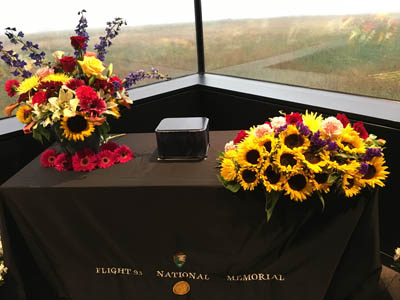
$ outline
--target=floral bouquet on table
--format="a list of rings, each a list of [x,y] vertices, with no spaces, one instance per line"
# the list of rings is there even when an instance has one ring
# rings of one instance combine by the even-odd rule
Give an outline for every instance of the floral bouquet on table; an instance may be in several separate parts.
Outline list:
[[[3,250],[1,240],[0,243],[0,287],[4,282],[4,275],[5,275],[7,271],[7,267],[5,267],[3,259]]]
[[[113,66],[110,62],[107,68],[103,62],[107,52],[106,48],[112,45],[111,39],[117,36],[122,25],[127,25],[123,19],[117,18],[107,24],[106,33],[94,47],[97,53],[86,51],[90,35],[86,32],[87,20],[83,14],[87,11],[83,10],[77,14],[81,16],[78,25],[75,30],[76,36],[71,36],[70,40],[74,53],[70,56],[61,51],[53,52],[54,62],[47,61],[45,52],[39,50],[39,45],[24,40],[24,34],[13,28],[6,28],[6,35],[13,44],[20,44],[22,51],[29,53],[29,57],[38,68],[34,75],[27,67],[28,63],[12,50],[5,50],[3,45],[0,41],[1,59],[11,67],[10,73],[20,79],[7,80],[4,88],[10,97],[18,96],[17,101],[6,108],[7,115],[11,116],[12,111],[17,108],[16,117],[27,126],[22,130],[26,133],[32,133],[34,138],[41,141],[55,137],[63,149],[63,153],[58,154],[53,150],[48,150],[42,155],[41,162],[46,167],[54,167],[59,170],[89,171],[97,167],[103,168],[108,167],[118,162],[122,163],[132,158],[132,151],[126,146],[119,146],[108,141],[107,135],[110,129],[107,120],[107,116],[120,117],[120,106],[130,108],[131,101],[126,90],[138,81],[148,78],[163,79],[168,78],[153,68],[150,72],[140,71],[128,74],[123,80],[113,74]]]
[[[282,194],[289,196],[291,200],[301,202],[316,194],[325,207],[323,195],[331,190],[342,194],[346,197],[352,197],[358,194],[363,188],[373,188],[377,185],[384,186],[383,181],[389,173],[386,169],[383,148],[385,141],[367,132],[362,122],[357,122],[352,125],[344,114],[324,118],[316,113],[306,111],[305,114],[294,113],[272,118],[264,124],[253,127],[246,131],[240,131],[235,139],[227,143],[224,150],[218,158],[220,171],[218,177],[225,187],[231,191],[262,189],[266,196],[266,205],[267,221],[271,217],[274,207]]]

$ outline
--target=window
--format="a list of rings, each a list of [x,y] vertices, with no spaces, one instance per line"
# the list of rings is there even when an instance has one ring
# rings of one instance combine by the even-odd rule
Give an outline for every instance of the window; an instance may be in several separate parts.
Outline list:
[[[400,100],[400,27],[400,5],[388,0],[368,2],[364,1],[328,1],[306,0],[302,1],[286,0],[272,2],[259,0],[250,0],[243,2],[202,0],[203,13],[205,64],[207,72],[249,78],[292,85],[395,100]]]
[[[106,55],[106,64],[112,62],[114,66],[114,73],[121,78],[140,69],[149,70],[153,67],[157,68],[161,73],[166,74],[173,78],[197,72],[197,59],[193,1],[184,0],[140,2],[136,1],[126,2],[119,4],[100,5],[76,0],[72,0],[60,7],[52,1],[46,0],[39,3],[25,0],[18,2],[19,10],[4,9],[0,11],[0,28],[13,27],[25,33],[24,39],[38,44],[41,50],[47,53],[46,59],[53,61],[52,53],[57,50],[62,50],[68,55],[73,55],[73,50],[69,42],[69,37],[75,35],[74,31],[79,21],[78,11],[86,8],[85,16],[88,22],[87,32],[90,36],[88,51],[94,51],[93,46],[99,42],[99,37],[105,35],[106,22],[111,21],[116,17],[124,18],[128,25],[122,27],[118,36],[112,40],[113,44]],[[12,98],[8,97],[4,90],[4,84],[9,79],[14,78],[9,72],[9,68],[4,62],[0,60],[0,118],[5,117],[4,108],[8,105],[15,102],[17,97]],[[0,41],[4,42],[4,50],[12,49],[17,52],[31,65],[27,52],[20,51],[21,44],[17,47],[9,43],[2,31]],[[152,83],[151,79],[138,83],[138,85]]]

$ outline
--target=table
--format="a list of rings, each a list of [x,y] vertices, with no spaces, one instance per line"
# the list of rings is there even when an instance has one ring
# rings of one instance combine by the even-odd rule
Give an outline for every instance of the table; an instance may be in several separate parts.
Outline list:
[[[311,199],[300,204],[283,197],[279,200],[271,220],[267,224],[264,208],[265,202],[262,194],[245,192],[234,194],[223,188],[217,179],[216,158],[226,142],[235,138],[235,131],[210,132],[210,148],[207,160],[195,162],[160,162],[156,160],[156,142],[154,133],[130,134],[116,139],[116,143],[129,145],[135,154],[135,159],[127,163],[87,173],[61,172],[41,167],[38,157],[0,187],[0,208],[1,228],[6,262],[9,268],[7,299],[141,299],[314,299],[375,299],[381,267],[379,257],[378,194],[365,194],[356,198],[344,199],[334,193],[326,199],[326,209],[322,212],[318,199]],[[173,286],[179,281],[186,281],[190,286],[190,293],[180,296],[173,294]],[[186,262],[180,267],[174,260],[180,252],[186,255]]]

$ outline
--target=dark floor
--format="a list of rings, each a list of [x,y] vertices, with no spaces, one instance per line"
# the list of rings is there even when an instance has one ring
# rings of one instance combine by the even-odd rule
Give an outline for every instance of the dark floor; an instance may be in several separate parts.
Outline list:
[[[391,299],[394,300],[400,300],[400,274],[389,268],[384,266],[382,266],[381,280],[380,281],[381,286],[385,289],[386,293],[385,298],[381,300]]]

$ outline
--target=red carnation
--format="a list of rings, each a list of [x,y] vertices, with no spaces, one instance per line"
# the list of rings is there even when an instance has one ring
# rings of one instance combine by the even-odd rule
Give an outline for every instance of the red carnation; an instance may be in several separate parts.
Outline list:
[[[70,36],[71,44],[73,47],[73,48],[77,50],[85,48],[86,44],[86,41],[85,37],[81,36],[72,36],[71,38]]]
[[[66,72],[72,72],[74,71],[77,60],[74,57],[70,56],[64,56],[59,60],[63,68],[63,71]]]
[[[300,113],[293,113],[289,115],[287,115],[285,116],[286,122],[286,124],[297,124],[297,122],[303,123],[302,117]]]
[[[17,88],[20,85],[18,81],[13,79],[9,79],[11,80],[7,80],[7,82],[5,84],[5,90],[7,93],[9,97],[13,97],[16,93]]]
[[[87,86],[80,86],[80,87],[76,89],[76,95],[80,102],[89,102],[94,100],[98,98],[98,96],[97,94],[91,87]]]
[[[123,88],[122,84],[123,84],[122,80],[120,79],[116,76],[111,76],[113,77],[110,77],[111,82],[113,83],[114,87],[119,87],[118,91],[119,90],[122,90]]]
[[[248,136],[248,132],[247,134],[244,130],[240,130],[242,131],[239,131],[235,139],[234,140],[234,144],[237,144],[241,142],[244,138]]]
[[[350,122],[346,116],[345,114],[340,114],[338,113],[336,117],[336,119],[337,119],[342,122],[343,127],[346,127]]]
[[[37,104],[39,105],[47,101],[47,99],[46,92],[42,91],[40,91],[36,93],[32,98],[32,104]]]
[[[69,89],[74,90],[75,90],[80,87],[85,85],[85,82],[83,80],[77,79],[71,79],[71,81],[70,79],[66,85]]]
[[[353,129],[357,132],[358,132],[360,137],[365,140],[366,139],[369,137],[368,132],[366,130],[362,121],[359,121],[353,124]]]
[[[112,94],[114,93],[114,85],[106,80],[104,80],[96,79],[96,80],[93,85],[97,90],[103,89],[104,92]]]

